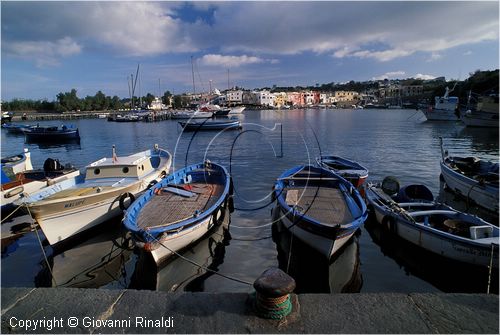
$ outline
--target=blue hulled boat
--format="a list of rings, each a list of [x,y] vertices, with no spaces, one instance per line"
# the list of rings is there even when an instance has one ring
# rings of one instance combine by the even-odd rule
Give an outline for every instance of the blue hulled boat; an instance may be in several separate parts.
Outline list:
[[[137,245],[147,252],[151,252],[156,263],[198,240],[215,226],[221,222],[225,215],[231,193],[231,181],[229,173],[223,166],[207,161],[206,162],[193,165],[177,171],[162,180],[136,200],[127,210],[123,220],[125,227],[131,231]]]
[[[367,217],[367,208],[358,191],[346,180],[339,175],[325,168],[310,166],[297,166],[283,173],[278,179],[274,187],[274,195],[278,201],[273,214],[275,220],[281,220],[288,229],[298,238],[325,256],[329,259],[345,244],[359,227],[363,224]]]
[[[322,155],[316,159],[318,165],[322,167],[330,170],[340,175],[344,178],[351,182],[354,186],[359,188],[365,181],[368,176],[368,170],[360,164],[356,162],[342,157],[329,155]]]
[[[211,130],[240,129],[242,128],[240,121],[236,120],[223,120],[225,121],[217,120],[209,120],[205,121],[195,121],[179,122],[185,131]]]
[[[62,125],[61,127],[55,126],[37,126],[39,125],[23,130],[25,137],[25,142],[52,142],[54,143],[70,141],[79,141],[80,139],[79,130],[71,125],[71,126]]]

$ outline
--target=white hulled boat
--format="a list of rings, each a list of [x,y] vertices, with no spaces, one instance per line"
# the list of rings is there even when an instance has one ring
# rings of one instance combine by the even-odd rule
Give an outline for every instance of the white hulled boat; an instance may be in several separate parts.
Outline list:
[[[127,156],[117,156],[114,153],[112,158],[103,158],[86,166],[85,173],[77,177],[60,182],[19,200],[19,202],[24,204],[42,229],[49,243],[53,245],[118,215],[134,200],[136,195],[168,174],[171,164],[171,154],[155,145],[154,149],[140,152]]]
[[[458,97],[448,95],[455,89],[456,84],[450,91],[447,86],[445,93],[443,97],[435,97],[435,102],[434,107],[430,107],[426,110],[422,110],[425,116],[429,121],[456,121],[460,120],[459,103]]]

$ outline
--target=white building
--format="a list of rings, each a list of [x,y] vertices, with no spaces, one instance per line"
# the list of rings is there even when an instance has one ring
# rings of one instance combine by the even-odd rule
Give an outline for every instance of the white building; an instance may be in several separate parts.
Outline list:
[[[257,91],[257,95],[259,103],[261,106],[265,106],[274,107],[275,97],[276,99],[275,94],[271,93],[270,91],[265,90],[258,92]]]
[[[234,91],[228,91],[226,94],[226,100],[228,104],[241,104],[243,99],[243,91],[241,90],[236,90]]]

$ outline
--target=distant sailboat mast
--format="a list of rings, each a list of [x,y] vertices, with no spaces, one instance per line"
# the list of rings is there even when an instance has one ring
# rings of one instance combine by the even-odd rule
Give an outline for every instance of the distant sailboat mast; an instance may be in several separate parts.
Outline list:
[[[193,56],[191,56],[191,62],[192,72],[192,76],[193,92],[193,99],[195,99],[195,94],[196,96],[195,90],[195,86],[194,69],[193,60]]]

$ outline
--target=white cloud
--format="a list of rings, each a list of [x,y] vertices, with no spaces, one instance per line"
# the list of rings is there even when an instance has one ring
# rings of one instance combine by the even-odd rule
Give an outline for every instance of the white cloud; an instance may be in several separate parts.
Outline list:
[[[428,60],[426,61],[430,62],[438,60],[443,58],[444,57],[440,54],[436,52],[432,52]]]
[[[51,66],[59,65],[59,59],[63,57],[68,57],[77,54],[81,52],[81,46],[69,37],[65,37],[54,42],[48,41],[23,41],[4,44],[5,51],[10,54],[23,58],[35,57],[34,58],[38,67]]]
[[[444,51],[454,47],[488,41],[498,41],[499,34],[498,11],[498,2],[436,2],[432,1],[416,2],[356,2],[321,1],[317,2],[202,2],[189,5],[206,14],[209,19],[183,20],[181,12],[185,4],[174,2],[114,2],[10,2],[2,3],[2,42],[16,42],[45,41],[54,43],[67,36],[80,46],[113,50],[116,54],[142,56],[208,50],[223,53],[246,53],[255,56],[263,54],[297,54],[305,52],[330,53],[337,58],[349,57],[374,59],[385,62],[420,52],[428,53],[434,59]],[[238,64],[244,60],[226,60]],[[463,24],[465,17],[468,24]]]
[[[426,74],[421,74],[419,73],[415,75],[414,78],[417,79],[427,80],[431,80],[436,78],[436,76],[434,76]]]
[[[274,64],[278,62],[276,59],[264,59],[259,57],[243,55],[239,56],[222,55],[216,54],[210,54],[204,55],[201,59],[201,63],[205,65],[212,66],[234,67],[238,67],[243,65],[254,64],[262,63],[267,62]]]
[[[394,71],[392,72],[388,72],[382,75],[376,77],[372,77],[372,80],[376,80],[393,79],[402,79],[402,75],[403,76],[406,74],[405,71]]]

